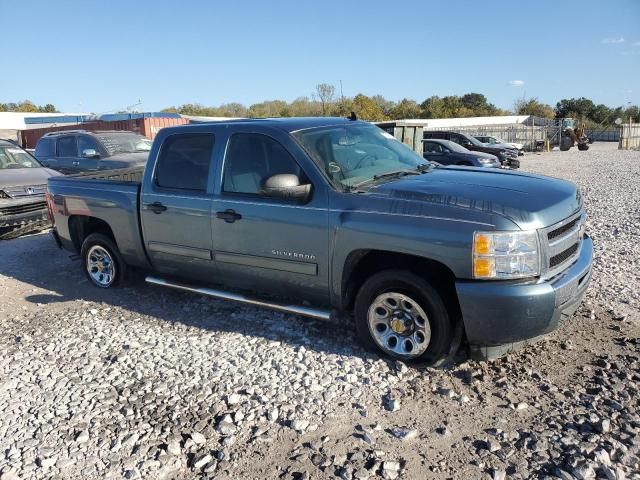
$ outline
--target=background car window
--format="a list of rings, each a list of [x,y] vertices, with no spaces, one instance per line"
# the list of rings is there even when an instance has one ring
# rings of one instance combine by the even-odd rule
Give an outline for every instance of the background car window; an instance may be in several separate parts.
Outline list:
[[[78,139],[78,146],[79,146],[78,150],[82,156],[83,150],[91,149],[95,150],[97,153],[101,153],[99,147],[97,143],[93,138],[86,136],[80,136]]]
[[[293,174],[299,176],[302,185],[308,182],[296,161],[280,143],[266,135],[256,134],[246,134],[240,133],[232,136],[229,142],[225,161],[223,187],[223,192],[259,195],[265,181],[271,176],[279,174]]]
[[[441,145],[437,143],[433,142],[426,142],[425,149],[426,152],[431,153],[442,153],[443,149]]]
[[[74,157],[78,156],[78,153],[76,144],[76,140],[75,136],[69,136],[57,139],[57,157]]]
[[[45,139],[43,138],[38,141],[36,145],[35,153],[36,157],[40,157],[40,158],[44,157],[55,156],[55,152],[53,151],[54,143],[51,139]]]
[[[207,188],[208,176],[214,142],[214,136],[210,134],[182,134],[171,136],[164,141],[156,166],[155,181],[158,187],[176,189],[200,191],[204,192]]]

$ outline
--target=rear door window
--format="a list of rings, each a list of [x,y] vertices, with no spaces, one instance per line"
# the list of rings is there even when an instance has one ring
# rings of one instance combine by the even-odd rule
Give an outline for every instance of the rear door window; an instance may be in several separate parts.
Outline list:
[[[56,157],[76,157],[78,154],[77,149],[77,145],[75,136],[68,136],[57,139],[57,144]]]
[[[214,142],[214,135],[209,133],[196,133],[192,134],[182,134],[169,136],[163,143],[156,165],[155,176],[156,185],[163,188],[206,192]]]

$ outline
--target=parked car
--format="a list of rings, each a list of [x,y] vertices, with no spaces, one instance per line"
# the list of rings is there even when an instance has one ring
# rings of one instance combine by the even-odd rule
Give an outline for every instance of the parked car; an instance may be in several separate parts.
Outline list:
[[[91,132],[83,130],[68,130],[48,133],[39,139],[36,145],[35,154],[36,158],[44,165],[65,174],[126,168],[142,166],[146,163],[151,146],[151,141],[145,137],[128,131],[101,131]]]
[[[50,222],[45,201],[46,183],[49,178],[60,174],[44,167],[31,155],[19,146],[10,141],[0,140],[0,239],[13,238],[21,234],[48,227]]]
[[[472,136],[460,132],[442,131],[424,131],[423,135],[423,139],[427,140],[434,139],[448,140],[457,143],[470,151],[483,152],[497,156],[503,166],[507,166],[514,169],[519,168],[520,164],[518,158],[518,152],[514,149],[505,146],[491,145],[485,145]]]
[[[54,236],[61,247],[79,254],[83,271],[95,286],[108,289],[122,280],[129,266],[149,270],[148,283],[324,319],[336,311],[352,312],[361,344],[397,359],[434,363],[454,353],[464,333],[476,357],[493,357],[517,343],[547,333],[578,308],[591,277],[592,241],[584,232],[585,215],[579,189],[571,182],[496,168],[435,167],[386,132],[366,122],[335,118],[283,118],[246,120],[164,128],[155,139],[146,168],[49,179],[47,198],[55,220]]]
[[[497,146],[503,145],[517,150],[519,155],[524,155],[524,145],[520,143],[509,142],[505,142],[505,141],[498,137],[488,136],[484,136],[475,136],[476,139],[483,143],[490,145],[499,145]]]
[[[496,156],[481,152],[472,152],[453,141],[432,139],[423,141],[423,157],[427,160],[438,163],[442,165],[453,165],[483,167],[497,168],[502,165]]]

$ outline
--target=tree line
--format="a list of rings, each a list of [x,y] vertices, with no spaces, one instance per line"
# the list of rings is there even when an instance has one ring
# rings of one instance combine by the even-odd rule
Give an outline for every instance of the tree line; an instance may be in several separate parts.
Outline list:
[[[47,113],[57,113],[58,111],[54,105],[49,103],[44,105],[35,105],[32,101],[28,100],[23,101],[19,102],[0,103],[0,112],[24,112]]]
[[[473,92],[462,95],[432,96],[419,103],[413,99],[405,98],[397,102],[387,99],[381,95],[368,96],[360,93],[352,97],[337,96],[335,86],[325,83],[317,85],[311,96],[301,96],[290,102],[279,100],[273,100],[256,103],[247,107],[240,103],[229,103],[218,106],[206,106],[196,103],[164,108],[163,112],[173,112],[188,115],[222,117],[247,117],[252,118],[267,117],[314,116],[346,116],[353,110],[360,119],[374,121],[420,118],[428,119],[507,115],[531,115],[550,119],[572,117],[584,122],[591,127],[597,125],[608,126],[613,124],[618,117],[626,122],[630,118],[640,121],[640,107],[636,105],[621,107],[610,107],[603,104],[596,104],[591,100],[583,97],[577,98],[563,99],[556,103],[555,107],[541,102],[535,97],[523,97],[516,100],[511,110],[500,109],[488,101],[485,95]]]
[[[198,116],[229,117],[248,117],[253,118],[268,117],[317,116],[345,116],[353,111],[360,119],[374,121],[420,118],[427,119],[507,115],[511,114],[536,116],[549,119],[572,117],[584,122],[591,128],[597,125],[610,126],[619,118],[626,123],[630,118],[637,122],[640,121],[640,106],[634,105],[611,107],[601,104],[596,104],[591,100],[583,97],[559,100],[554,107],[539,101],[536,97],[522,97],[516,100],[510,110],[501,109],[489,102],[485,95],[473,92],[462,95],[432,96],[419,103],[413,99],[405,98],[399,101],[392,101],[381,95],[368,96],[360,93],[352,97],[337,96],[335,86],[325,83],[317,85],[311,96],[301,96],[290,102],[279,100],[271,100],[253,104],[248,107],[240,103],[228,103],[217,106],[206,106],[196,103],[185,104],[177,107],[168,107],[161,111]],[[53,104],[37,105],[28,99],[21,102],[0,103],[0,111],[17,112],[59,112]]]

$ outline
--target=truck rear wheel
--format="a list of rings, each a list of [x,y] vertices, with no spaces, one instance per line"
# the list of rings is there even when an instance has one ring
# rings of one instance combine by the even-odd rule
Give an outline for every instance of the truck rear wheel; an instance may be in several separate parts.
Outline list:
[[[111,238],[99,233],[95,233],[88,236],[84,241],[81,248],[81,257],[83,264],[83,268],[89,280],[96,286],[102,288],[109,288],[118,284],[124,277],[126,266],[117,247]]]
[[[447,310],[440,295],[429,283],[420,277],[404,270],[389,270],[372,275],[361,287],[356,298],[354,313],[357,332],[360,340],[364,347],[404,361],[434,364],[450,353],[452,339],[452,327]]]

